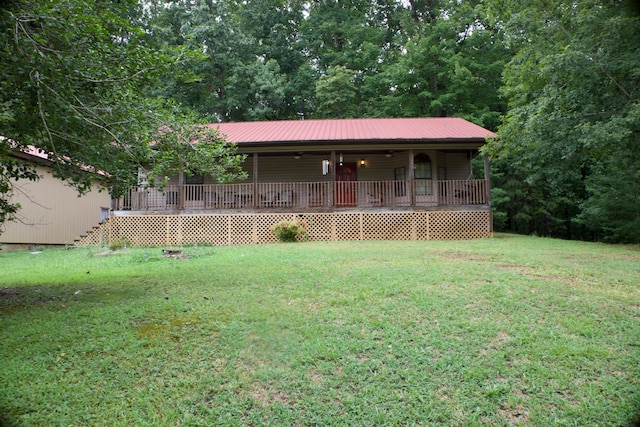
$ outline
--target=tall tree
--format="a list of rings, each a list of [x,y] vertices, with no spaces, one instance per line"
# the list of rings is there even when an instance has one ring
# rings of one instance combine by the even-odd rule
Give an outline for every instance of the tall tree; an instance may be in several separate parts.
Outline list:
[[[386,110],[385,115],[400,114],[406,116],[452,116],[461,117],[491,129],[496,129],[506,108],[505,102],[498,97],[498,90],[501,84],[500,76],[510,54],[503,40],[503,34],[497,27],[489,25],[480,2],[438,1],[439,14],[434,11],[435,2],[412,2],[412,16],[420,22],[413,30],[413,36],[407,40],[405,51],[395,67],[389,70],[390,79],[394,84],[393,89],[382,101],[381,106]]]
[[[157,0],[150,1],[148,38],[156,46],[182,47],[190,51],[198,51],[200,55],[182,63],[173,76],[168,76],[165,82],[156,88],[155,95],[174,99],[185,109],[191,109],[206,117],[211,121],[244,120],[247,109],[243,91],[237,92],[241,87],[240,78],[244,80],[245,88],[248,83],[242,75],[246,66],[255,62],[255,43],[250,34],[241,28],[237,11],[241,4],[235,0],[223,0],[215,2],[208,0],[170,1]]]
[[[312,71],[305,56],[306,42],[301,36],[300,26],[304,19],[305,0],[253,0],[245,2],[239,10],[240,26],[254,38],[255,54],[266,68],[274,70],[278,67],[277,76],[272,81],[277,83],[279,90],[270,92],[278,92],[278,102],[273,102],[267,107],[261,94],[247,99],[249,106],[248,119],[290,119],[309,116],[312,106],[317,76]],[[256,115],[256,111],[269,112],[262,117]],[[263,82],[263,78],[257,78]]]
[[[34,147],[47,153],[55,176],[68,181],[80,191],[87,191],[96,182],[118,197],[128,186],[137,183],[137,166],[148,162],[153,152],[148,148],[158,129],[176,112],[173,102],[151,98],[149,88],[156,87],[181,56],[188,53],[186,49],[150,44],[143,13],[150,2],[140,3],[136,0],[52,0],[44,2],[32,0],[11,0],[0,11],[0,63],[4,64],[0,82],[0,221],[11,220],[18,206],[10,201],[13,182],[19,179],[36,179],[35,170],[27,165],[17,165],[10,157],[11,152]],[[86,169],[101,170],[103,174],[87,174]],[[215,161],[213,154],[209,159]]]
[[[586,225],[597,238],[614,241],[640,242],[640,139],[640,16],[633,2],[586,0],[580,2],[557,0],[552,2],[533,1],[523,8],[520,2],[500,1],[500,7],[515,13],[502,17],[512,48],[518,52],[505,70],[504,93],[509,101],[509,112],[500,130],[500,139],[490,145],[494,155],[507,174],[512,170],[526,179],[524,184],[544,196],[530,202],[540,205],[533,222],[555,224],[545,233],[575,238],[590,237],[584,234],[566,233],[578,223]]]
[[[195,46],[204,56],[184,66],[185,70],[160,88],[163,94],[177,99],[184,105],[210,115],[210,120],[247,120],[278,119],[328,115],[326,100],[319,100],[315,97],[327,92],[326,80],[334,80],[337,66],[353,71],[348,98],[343,97],[339,116],[378,117],[382,116],[453,115],[464,117],[491,128],[497,127],[504,105],[496,96],[506,52],[500,32],[487,26],[483,18],[480,0],[461,2],[450,0],[403,2],[395,0],[320,0],[312,2],[301,0],[220,0],[164,1],[156,0],[161,7],[152,8],[152,37],[162,43]]]
[[[118,183],[136,177],[130,163],[142,161],[146,151],[146,136],[157,124],[158,105],[141,96],[142,89],[156,78],[172,61],[169,55],[147,48],[141,41],[143,30],[134,24],[139,10],[138,2],[132,0],[112,1],[55,0],[44,2],[28,0],[12,0],[0,10],[0,63],[4,64],[0,84],[0,136],[0,155],[2,187],[26,175],[11,165],[7,153],[31,145],[48,152],[56,176],[69,180],[81,190],[89,188],[92,176],[78,172],[86,164],[110,173],[98,176],[106,188],[119,188]],[[2,192],[3,201],[7,202],[7,194]]]
[[[326,74],[320,78],[316,88],[316,100],[317,104],[316,117],[321,118],[352,118],[356,116],[357,112],[353,102],[356,92],[354,81],[354,72],[343,66],[330,67]]]
[[[323,0],[311,3],[308,16],[301,24],[302,37],[305,41],[309,64],[322,76],[337,67],[343,67],[353,71],[352,83],[354,91],[348,101],[348,109],[355,111],[348,114],[361,117],[381,115],[378,101],[392,89],[386,70],[394,66],[406,41],[406,35],[402,30],[403,17],[407,12],[400,3],[392,0],[381,0],[373,1],[353,0],[335,1]],[[325,89],[318,89],[321,94]],[[319,101],[316,107],[321,108]]]
[[[157,92],[163,96],[175,98],[182,105],[208,117],[208,121],[235,121],[292,118],[304,113],[311,105],[314,89],[315,75],[310,75],[298,27],[303,17],[303,4],[302,0],[243,1],[231,0],[157,1],[150,10],[151,31],[149,37],[158,45],[187,46],[200,52],[201,56],[183,64],[182,72],[170,77],[167,82],[159,87]]]

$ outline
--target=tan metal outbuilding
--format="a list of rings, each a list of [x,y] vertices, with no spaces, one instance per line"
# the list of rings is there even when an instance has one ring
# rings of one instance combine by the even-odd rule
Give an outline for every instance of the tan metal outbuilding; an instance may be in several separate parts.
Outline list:
[[[7,222],[0,233],[0,245],[4,246],[8,244],[37,245],[56,245],[69,244],[97,226],[108,217],[111,201],[107,191],[99,192],[97,187],[85,195],[79,196],[77,190],[66,183],[53,177],[48,166],[37,165],[36,169],[41,178],[37,181],[19,180],[14,182],[14,189],[11,203],[20,202],[21,207],[17,215],[17,221]]]

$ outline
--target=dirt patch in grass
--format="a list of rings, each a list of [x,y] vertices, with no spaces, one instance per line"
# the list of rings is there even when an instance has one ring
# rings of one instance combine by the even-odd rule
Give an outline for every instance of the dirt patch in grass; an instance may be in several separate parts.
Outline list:
[[[569,287],[578,288],[587,285],[593,285],[596,279],[594,279],[588,276],[577,274],[571,271],[567,270],[554,273],[547,272],[537,266],[520,264],[498,263],[493,264],[498,268],[508,271],[516,273],[529,278],[538,279],[548,282],[553,282],[560,283]]]
[[[498,411],[501,417],[507,420],[509,425],[529,424],[529,418],[527,409],[523,405],[518,405],[513,408],[509,408],[507,405],[502,405]]]
[[[540,279],[546,281],[555,281],[569,285],[574,285],[575,281],[571,277],[551,274],[540,272],[537,267],[528,265],[503,263],[496,263],[495,266],[504,270],[514,272],[530,278]]]
[[[489,255],[478,253],[463,252],[449,251],[441,251],[437,250],[430,253],[441,258],[449,260],[462,261],[485,261],[491,259]]]
[[[565,261],[575,266],[591,266],[605,263],[611,261],[620,261],[624,262],[633,261],[640,261],[640,255],[632,254],[610,253],[596,255],[592,254],[578,253],[580,254],[562,254],[558,255],[558,259]]]
[[[289,405],[292,403],[288,394],[281,390],[278,390],[265,384],[259,383],[255,383],[250,386],[249,393],[250,397],[261,404],[261,406],[265,407],[275,404]]]
[[[317,386],[321,386],[325,384],[325,379],[323,375],[316,370],[312,368],[313,369],[310,369],[307,376],[312,384],[316,385]]]
[[[104,251],[93,254],[93,257],[99,257],[117,255],[126,254],[129,252],[125,250],[107,250],[105,251]]]
[[[612,259],[626,261],[634,261],[640,259],[640,253],[639,255],[631,254],[617,254],[609,256]]]
[[[436,396],[439,401],[448,401],[452,399],[449,395],[448,389],[444,386],[439,388],[436,391]]]
[[[502,350],[503,345],[511,340],[511,336],[505,331],[503,330],[498,333],[498,335],[490,339],[487,344],[487,348],[481,349],[480,354],[484,356],[488,355],[492,351],[498,351]]]
[[[494,265],[499,268],[509,271],[515,272],[524,275],[536,277],[540,275],[535,271],[537,267],[533,267],[522,264],[500,263],[495,263]]]
[[[180,341],[183,334],[196,328],[203,322],[198,315],[186,314],[181,316],[174,316],[164,319],[138,319],[130,324],[141,336],[150,340],[165,340]]]

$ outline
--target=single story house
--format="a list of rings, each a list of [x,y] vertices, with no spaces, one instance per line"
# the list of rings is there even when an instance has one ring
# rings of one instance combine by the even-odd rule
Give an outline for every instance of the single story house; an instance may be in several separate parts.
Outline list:
[[[53,177],[47,154],[30,146],[28,150],[12,152],[10,155],[15,158],[33,164],[40,178],[38,181],[18,180],[13,183],[14,191],[10,201],[20,203],[21,207],[17,214],[17,221],[6,222],[0,232],[0,246],[7,248],[35,245],[54,245],[73,244],[75,240],[90,232],[103,221],[109,218],[111,199],[108,192],[99,192],[97,188],[81,196],[78,194],[77,190],[63,181]]]
[[[488,162],[485,156],[483,171],[473,171],[471,164],[488,138],[495,136],[492,132],[460,118],[373,118],[227,123],[211,123],[247,157],[244,168],[249,174],[245,181],[218,185],[209,176],[175,176],[162,191],[143,187],[133,188],[127,196],[115,202],[110,225],[109,235],[128,240],[132,245],[209,244],[237,244],[274,242],[275,238],[269,230],[273,224],[284,220],[301,219],[307,225],[310,240],[342,240],[393,239],[420,240],[488,237],[492,235],[492,224]]]

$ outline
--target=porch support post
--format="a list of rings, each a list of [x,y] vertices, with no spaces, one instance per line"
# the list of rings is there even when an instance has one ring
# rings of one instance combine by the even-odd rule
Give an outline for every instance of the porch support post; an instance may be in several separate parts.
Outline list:
[[[334,207],[336,198],[335,198],[337,170],[336,155],[335,150],[332,150],[330,156],[330,170],[331,182],[329,194],[329,206]]]
[[[493,217],[491,195],[490,168],[490,164],[488,155],[485,151],[484,156],[484,177],[485,181],[486,201],[489,211],[489,229],[490,233],[493,233]]]
[[[178,176],[178,182],[179,209],[183,210],[185,206],[185,175],[184,170],[181,170]]]
[[[433,191],[437,205],[440,205],[440,178],[438,175],[438,169],[437,152],[433,151],[430,155],[432,162],[432,167],[431,176]]]
[[[415,185],[414,178],[414,152],[411,148],[408,153],[409,155],[409,160],[408,165],[409,163],[408,180],[409,180],[408,191],[410,206],[415,206],[414,189]]]
[[[259,195],[258,192],[258,157],[259,159],[258,153],[253,153],[252,158],[253,156],[253,181],[252,202],[252,206],[254,207],[258,206],[258,199]]]

